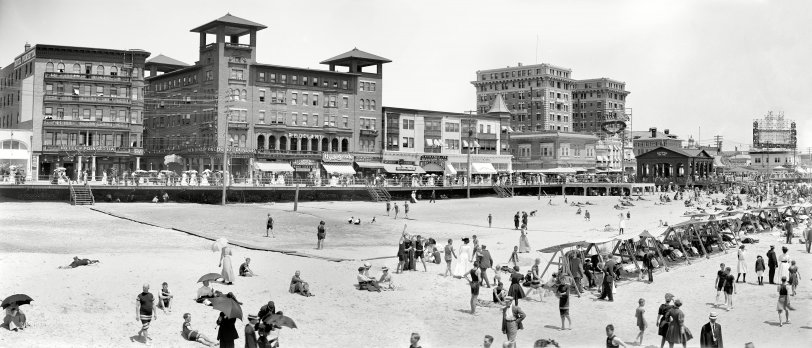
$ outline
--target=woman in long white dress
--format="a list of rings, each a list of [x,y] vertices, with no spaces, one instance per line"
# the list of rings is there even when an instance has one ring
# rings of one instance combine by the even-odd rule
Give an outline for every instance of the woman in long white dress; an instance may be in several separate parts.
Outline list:
[[[526,233],[526,229],[522,228],[521,231],[520,240],[518,253],[529,253],[531,249]]]
[[[469,242],[469,238],[462,238],[463,244],[459,248],[457,254],[456,263],[453,269],[453,275],[456,277],[462,277],[471,269],[472,265],[472,253],[473,249]]]
[[[782,249],[783,253],[778,259],[779,265],[778,275],[777,277],[780,281],[781,277],[787,277],[789,280],[789,271],[790,263],[791,259],[788,254],[788,249],[785,245]]]
[[[235,279],[231,259],[232,252],[230,247],[226,246],[222,248],[220,261],[220,265],[222,268],[222,273],[223,281],[227,284],[231,285]]]

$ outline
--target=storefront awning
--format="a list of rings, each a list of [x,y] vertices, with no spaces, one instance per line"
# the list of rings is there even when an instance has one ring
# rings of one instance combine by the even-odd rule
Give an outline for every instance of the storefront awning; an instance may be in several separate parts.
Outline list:
[[[384,164],[379,162],[355,162],[356,164],[359,168],[370,169],[382,169],[384,168]]]
[[[286,162],[254,162],[254,169],[265,172],[293,172],[294,170],[290,164]]]
[[[443,172],[444,168],[439,164],[435,163],[428,163],[422,166],[422,168],[427,172]]]
[[[424,169],[420,167],[411,165],[384,164],[384,169],[387,173],[394,174],[421,174],[426,173]]]
[[[448,175],[455,175],[457,174],[457,170],[449,163],[446,163],[445,166],[445,174]]]
[[[322,166],[326,172],[330,174],[349,175],[355,175],[356,173],[353,168],[351,163],[322,163]]]
[[[491,163],[471,163],[471,166],[472,170],[471,174],[497,174],[496,170]]]

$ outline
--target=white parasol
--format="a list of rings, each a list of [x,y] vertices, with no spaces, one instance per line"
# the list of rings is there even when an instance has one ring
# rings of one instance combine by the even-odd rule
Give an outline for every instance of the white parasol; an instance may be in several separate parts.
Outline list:
[[[228,241],[225,237],[222,237],[218,239],[211,245],[211,249],[214,253],[219,251],[223,248],[227,246],[229,242]]]

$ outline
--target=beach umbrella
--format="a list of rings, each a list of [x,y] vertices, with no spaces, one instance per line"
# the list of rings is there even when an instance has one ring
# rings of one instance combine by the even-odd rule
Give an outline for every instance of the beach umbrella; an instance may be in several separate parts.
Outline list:
[[[228,241],[225,237],[221,237],[214,242],[211,247],[212,251],[215,252],[219,251],[224,247],[228,245]]]
[[[194,174],[199,173],[195,170],[189,170],[190,173],[196,173]]]
[[[223,277],[221,274],[217,273],[209,273],[199,277],[201,278],[197,281],[198,283],[206,281],[211,281],[219,279]]]
[[[3,300],[1,305],[0,306],[4,309],[10,306],[11,304],[16,302],[19,305],[30,304],[30,302],[34,300],[33,299],[27,295],[23,294],[16,294],[9,296]]]
[[[273,314],[266,317],[263,321],[267,324],[271,325],[275,325],[281,327],[298,328],[292,318],[279,314]]]
[[[234,299],[230,297],[226,296],[220,296],[209,299],[213,308],[222,312],[229,318],[238,318],[243,321],[243,315],[242,310],[239,303]]]

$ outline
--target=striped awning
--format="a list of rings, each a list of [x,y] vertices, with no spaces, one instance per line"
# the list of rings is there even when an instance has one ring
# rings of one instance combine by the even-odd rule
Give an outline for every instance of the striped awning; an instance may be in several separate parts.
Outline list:
[[[330,174],[349,175],[355,175],[356,173],[353,168],[351,163],[322,163],[322,166],[326,172]]]
[[[496,170],[491,163],[471,163],[471,167],[472,169],[471,174],[497,174]]]
[[[379,162],[355,162],[356,164],[359,168],[372,169],[382,169],[384,168],[384,164]]]

